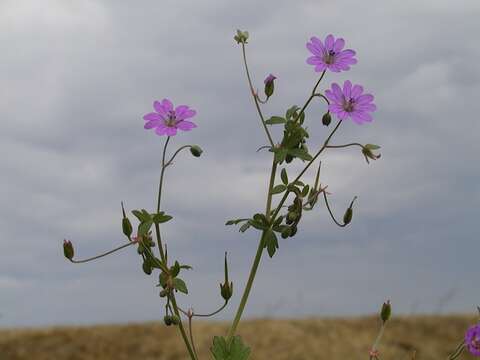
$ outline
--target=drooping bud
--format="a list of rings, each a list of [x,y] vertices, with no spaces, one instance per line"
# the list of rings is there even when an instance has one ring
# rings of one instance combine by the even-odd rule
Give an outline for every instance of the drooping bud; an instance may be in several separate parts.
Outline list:
[[[70,240],[66,240],[66,238],[63,243],[64,256],[69,260],[72,260],[74,256],[74,248]]]
[[[162,298],[167,296],[168,295],[168,291],[165,289],[164,289],[160,291],[159,296],[162,297]]]
[[[247,42],[249,35],[248,31],[245,31],[237,30],[237,34],[234,36],[234,40],[236,40],[238,44],[242,43],[243,44],[247,44]]]
[[[264,82],[265,86],[264,92],[265,90],[265,94],[267,97],[267,99],[274,94],[274,81],[276,78],[274,75],[270,74],[265,78]]]
[[[391,307],[390,300],[387,300],[387,301],[383,303],[381,310],[380,316],[383,322],[384,323],[389,320],[389,319],[391,315]]]
[[[324,126],[328,126],[331,122],[332,121],[331,116],[329,112],[328,112],[324,114],[322,118],[322,123]]]
[[[152,267],[150,262],[147,257],[143,262],[142,267],[142,268],[145,274],[147,275],[151,275],[152,271]]]
[[[364,156],[367,163],[369,163],[369,159],[374,160],[376,160],[381,157],[381,154],[374,154],[372,150],[375,150],[380,149],[380,146],[372,144],[366,144],[366,145],[362,147],[362,153]]]
[[[203,151],[198,145],[192,145],[190,148],[190,150],[191,154],[195,157],[200,157]]]
[[[175,315],[172,315],[171,317],[171,321],[173,325],[178,325],[180,323],[180,319],[179,316]]]
[[[344,225],[348,225],[351,221],[353,216],[353,207],[354,201],[355,201],[357,197],[355,196],[352,201],[350,205],[347,209],[344,215],[343,219]]]
[[[220,284],[221,295],[224,300],[227,301],[232,297],[233,293],[233,282],[229,282],[228,275],[227,253],[225,253],[224,271],[225,275],[225,279],[223,284]]]
[[[166,326],[168,326],[172,325],[173,321],[172,316],[168,315],[165,315],[164,318],[164,322]]]
[[[133,229],[130,221],[126,215],[124,208],[123,202],[121,203],[122,209],[122,216],[123,214],[122,223],[122,228],[123,234],[129,238],[130,238],[131,235],[133,231]]]

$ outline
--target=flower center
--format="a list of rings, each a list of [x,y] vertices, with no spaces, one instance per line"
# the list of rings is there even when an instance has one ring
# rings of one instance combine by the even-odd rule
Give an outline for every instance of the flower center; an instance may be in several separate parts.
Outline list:
[[[324,58],[324,62],[327,64],[333,64],[335,59],[335,52],[333,50],[329,50],[327,54],[325,54]]]
[[[167,118],[167,120],[165,120],[165,125],[170,127],[174,127],[176,124],[177,123],[175,111],[169,111]]]
[[[355,103],[354,99],[350,98],[347,102],[346,100],[343,107],[346,112],[350,112],[354,111],[354,107]]]

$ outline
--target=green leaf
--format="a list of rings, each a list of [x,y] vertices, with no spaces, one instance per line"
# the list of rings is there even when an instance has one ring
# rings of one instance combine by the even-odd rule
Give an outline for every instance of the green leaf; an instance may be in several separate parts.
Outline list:
[[[272,229],[268,229],[265,234],[264,237],[264,245],[267,249],[267,251],[270,257],[274,257],[273,256],[278,248],[278,241],[276,236]]]
[[[153,222],[152,220],[148,220],[146,221],[141,223],[138,227],[138,236],[145,236],[148,232],[153,224]]]
[[[259,230],[264,230],[268,228],[268,225],[252,219],[251,218],[248,222],[248,224],[255,228]]]
[[[285,159],[287,155],[287,149],[283,148],[275,148],[273,149],[274,155],[274,159],[276,163],[282,163]]]
[[[175,261],[174,266],[172,266],[170,270],[171,270],[171,275],[172,277],[176,277],[179,273],[181,268],[180,267],[180,263],[179,265],[178,261]]]
[[[193,269],[192,266],[188,265],[180,265],[180,268],[183,269],[189,270]]]
[[[153,215],[152,218],[153,222],[156,224],[164,223],[172,219],[173,217],[169,215],[165,215],[164,211]]]
[[[272,116],[272,117],[266,120],[265,123],[269,125],[282,124],[284,124],[286,121],[286,119],[282,117],[276,116]]]
[[[188,294],[188,290],[186,285],[184,281],[182,279],[178,278],[174,278],[173,281],[173,287],[177,290],[185,294]]]
[[[281,179],[283,183],[283,184],[288,185],[288,177],[287,172],[285,168],[284,167],[281,171]]]
[[[296,105],[294,105],[286,111],[286,119],[289,120],[290,120],[296,111],[300,109],[301,108]]]
[[[234,336],[231,341],[228,345],[225,339],[226,338],[215,336],[213,340],[213,344],[210,349],[213,356],[215,360],[248,360],[251,352],[250,348],[243,344],[242,340],[240,336]]]
[[[145,215],[142,211],[137,210],[133,210],[132,213],[140,222],[144,222],[145,221],[150,220],[150,215],[146,216]]]
[[[228,226],[229,225],[236,225],[242,222],[250,220],[247,218],[243,218],[239,219],[233,219],[229,220],[224,224]]]
[[[282,184],[274,186],[271,192],[271,194],[276,194],[283,193],[287,188],[287,186],[285,185]]]
[[[265,225],[268,225],[268,222],[265,215],[260,213],[256,213],[255,215],[254,213],[253,220],[255,221]]]
[[[287,153],[302,160],[309,161],[313,159],[311,155],[306,152],[305,150],[297,148],[293,148],[295,149],[289,149]]]

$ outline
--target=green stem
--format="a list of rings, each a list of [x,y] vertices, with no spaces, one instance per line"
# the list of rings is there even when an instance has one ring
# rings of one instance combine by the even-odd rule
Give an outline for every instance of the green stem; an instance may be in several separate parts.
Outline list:
[[[132,242],[134,241],[130,242],[129,242],[121,246],[114,249],[101,254],[93,257],[81,260],[68,259],[71,261],[71,262],[76,264],[89,262],[106,256],[111,254],[117,251],[132,245],[136,244],[136,242]]]
[[[157,207],[157,214],[160,210],[160,208],[162,193],[163,183],[164,179],[164,175],[166,167],[165,164],[166,152],[168,144],[170,140],[170,136],[168,136],[163,149],[162,158],[160,177],[159,184],[158,194]],[[167,267],[166,261],[166,257],[164,251],[160,233],[159,224],[155,224],[155,228],[156,232],[157,242],[161,258]]]
[[[307,100],[303,107],[301,109],[298,115],[297,119],[299,119],[304,112],[307,107],[312,100],[315,96],[321,96],[321,94],[316,94],[316,90],[318,87],[326,72],[326,70],[324,70],[321,75],[319,79],[315,85],[312,91],[310,96]]]
[[[231,341],[235,333],[239,323],[244,310],[252,287],[261,258],[263,253],[264,245],[264,239],[265,231],[263,231],[259,242],[257,250],[243,294],[233,322],[229,330],[227,337],[227,344]],[[272,191],[274,184],[277,167],[277,163],[273,160],[269,184],[265,215],[268,221],[270,217],[272,198]]]
[[[242,49],[244,64],[252,96],[253,96],[254,102],[261,120],[263,126],[271,146],[273,147],[274,143],[270,133],[266,124],[265,125],[265,120],[262,112],[256,95],[255,94],[255,90],[254,90],[248,67],[246,56],[245,45],[246,44],[242,43]]]
[[[170,297],[169,297],[171,301],[175,315],[179,317],[180,319],[180,320],[179,324],[178,324],[181,335],[184,341],[190,356],[192,360],[197,360],[197,357],[196,357],[190,344],[181,319],[181,317],[176,301],[175,296],[172,291],[172,293]]]

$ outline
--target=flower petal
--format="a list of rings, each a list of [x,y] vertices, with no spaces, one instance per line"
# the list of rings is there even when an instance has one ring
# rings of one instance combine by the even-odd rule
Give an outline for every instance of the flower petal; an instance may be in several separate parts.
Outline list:
[[[171,136],[175,136],[177,133],[177,128],[175,127],[166,127],[166,135]]]
[[[317,65],[323,63],[325,63],[324,62],[321,57],[314,55],[316,56],[312,56],[308,58],[307,59],[307,64],[313,65]]]
[[[363,94],[356,99],[356,103],[360,105],[364,105],[365,104],[370,103],[374,100],[374,96],[370,94]]]
[[[194,123],[189,121],[181,121],[176,124],[176,126],[177,128],[184,131],[189,131],[192,129],[197,127],[198,126]]]
[[[165,98],[165,99],[162,100],[162,106],[163,108],[166,112],[173,111],[173,104],[170,100]]]
[[[307,43],[306,46],[309,51],[313,54],[319,56],[321,56],[323,53],[320,49],[313,44],[311,43]]]
[[[157,113],[149,113],[145,115],[144,114],[143,119],[148,121],[161,120],[163,119],[161,115]]]
[[[334,94],[335,95],[338,102],[342,102],[344,99],[344,95],[340,87],[337,83],[333,83],[331,86],[331,88]]]
[[[356,100],[363,92],[363,87],[359,85],[354,85],[351,91],[351,98],[355,99]]]
[[[320,72],[324,71],[327,67],[328,66],[324,63],[321,63],[315,66],[315,70],[316,72]]]
[[[146,122],[144,126],[145,129],[150,129],[158,126],[161,122],[161,120],[153,120]]]
[[[344,83],[343,89],[343,93],[345,97],[347,100],[351,98],[352,83],[348,80],[347,79]]]
[[[330,34],[326,37],[325,42],[325,47],[327,51],[333,50],[334,40],[334,38],[332,34]]]
[[[345,42],[343,38],[339,38],[334,42],[333,49],[335,53],[339,53],[343,48],[345,46]]]
[[[168,128],[168,127],[163,124],[161,124],[156,128],[155,133],[160,136],[165,135]]]
[[[192,117],[196,115],[196,111],[192,109],[188,109],[182,114],[180,115],[182,116],[176,115],[176,119],[179,120],[184,120]]]

